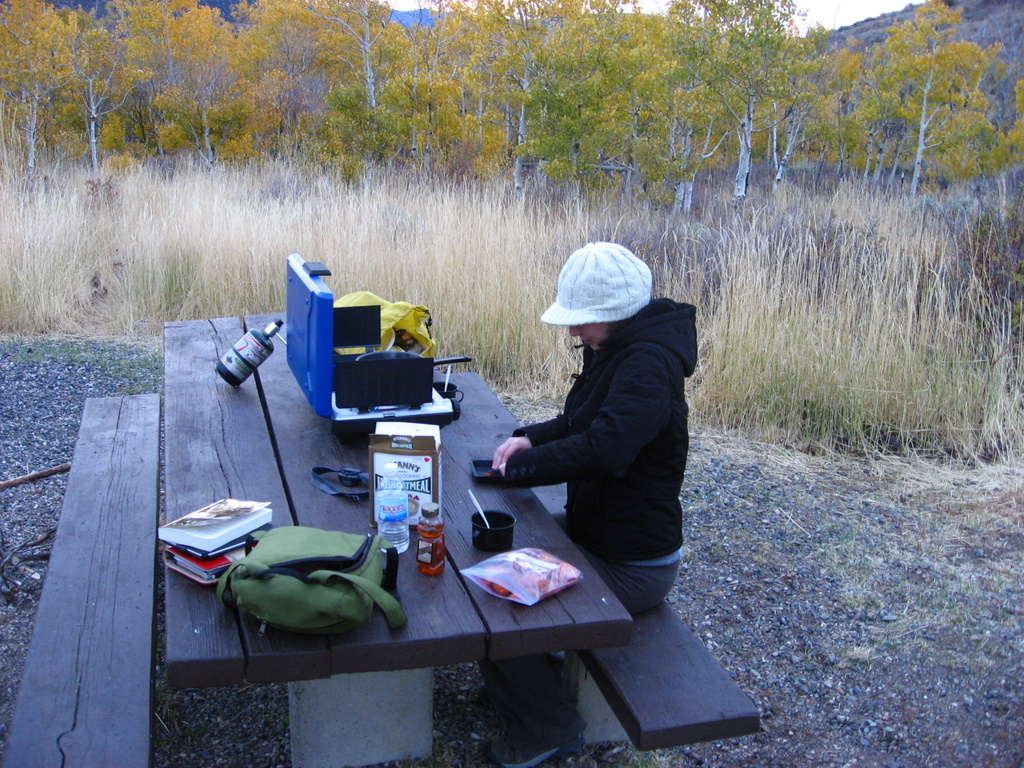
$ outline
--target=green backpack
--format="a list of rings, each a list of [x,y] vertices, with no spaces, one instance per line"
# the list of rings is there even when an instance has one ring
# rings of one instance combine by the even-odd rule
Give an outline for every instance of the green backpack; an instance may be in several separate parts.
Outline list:
[[[294,632],[328,634],[348,632],[364,624],[372,613],[374,604],[380,605],[392,630],[406,625],[407,617],[393,593],[396,587],[398,554],[391,542],[372,534],[360,535],[301,526],[287,526],[252,533],[255,543],[243,559],[231,565],[218,579],[217,594],[226,605],[250,614],[261,621],[260,635],[266,624]]]

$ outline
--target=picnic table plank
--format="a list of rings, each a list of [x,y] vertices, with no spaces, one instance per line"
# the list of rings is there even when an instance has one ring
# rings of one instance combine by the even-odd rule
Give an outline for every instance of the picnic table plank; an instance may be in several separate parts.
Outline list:
[[[5,765],[34,767],[112,765],[148,758],[150,749],[156,559],[152,535],[156,518],[159,470],[159,395],[151,394],[117,398],[87,398],[67,486],[9,737]]]
[[[214,372],[218,357],[242,335],[242,326],[236,318],[168,323],[165,327],[165,520],[171,520],[223,497],[271,502],[274,525],[293,525],[292,512],[281,480],[263,412],[263,406],[255,380],[234,388],[226,383]],[[249,680],[309,679],[330,674],[328,644],[322,637],[258,637],[257,633],[243,631],[244,647],[238,643],[239,632],[233,613],[220,604],[213,587],[198,585],[177,573],[166,573],[166,669],[169,684],[188,688],[236,684]],[[272,654],[281,661],[274,669],[289,668],[275,677],[247,670],[246,650],[251,659]]]
[[[464,585],[455,572],[447,571],[437,578],[419,574],[414,555],[416,531],[410,531],[410,548],[399,557],[398,594],[408,618],[407,626],[391,631],[379,610],[368,623],[347,634],[330,637],[332,674],[407,669],[475,661],[484,656],[486,630]],[[299,523],[314,527],[358,533],[372,533],[370,503],[327,494],[313,486],[310,479],[312,466],[351,467],[364,471],[368,469],[368,436],[361,435],[342,440],[331,433],[331,420],[318,416],[308,403],[289,368],[285,354],[273,354],[258,370],[287,488]],[[246,317],[248,327],[263,327],[273,316]]]
[[[488,595],[475,585],[477,605],[490,631],[488,657],[498,659],[551,650],[553,633],[557,647],[568,649],[626,645],[632,634],[632,619],[579,550],[570,541],[532,490],[507,484],[478,483],[471,475],[471,461],[491,457],[496,446],[508,438],[519,425],[478,374],[461,372],[450,377],[464,394],[460,418],[443,429],[443,512],[446,518],[446,541],[452,566],[465,568],[495,554],[481,551],[472,546],[470,518],[475,509],[469,496],[470,489],[484,508],[508,510],[518,517],[513,548],[538,547],[578,567],[583,575],[579,584],[533,606],[523,606]]]

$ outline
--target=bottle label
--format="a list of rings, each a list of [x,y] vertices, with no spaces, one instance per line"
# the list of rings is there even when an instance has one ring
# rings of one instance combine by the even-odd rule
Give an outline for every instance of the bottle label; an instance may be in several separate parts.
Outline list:
[[[378,501],[376,513],[378,521],[387,522],[394,522],[407,520],[408,515],[408,505],[407,496],[403,493],[396,499],[392,497],[388,498],[389,494],[378,492]]]
[[[247,378],[254,371],[254,367],[245,360],[236,354],[233,347],[220,360],[221,364],[233,375],[238,379],[243,380]]]
[[[441,561],[444,556],[444,548],[443,539],[439,537],[435,539],[419,539],[417,545],[417,552],[416,557],[417,561],[427,564],[433,565]]]
[[[273,349],[262,344],[253,336],[252,332],[247,332],[224,356],[221,362],[233,373],[241,378],[250,375],[271,353]]]

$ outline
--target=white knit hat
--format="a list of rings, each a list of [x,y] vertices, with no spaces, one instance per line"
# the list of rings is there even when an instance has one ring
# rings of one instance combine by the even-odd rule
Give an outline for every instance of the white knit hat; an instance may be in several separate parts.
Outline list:
[[[540,317],[544,323],[563,326],[623,320],[632,316],[651,301],[651,273],[648,267],[629,250],[615,243],[600,242],[589,244],[572,253],[559,275],[557,300]]]

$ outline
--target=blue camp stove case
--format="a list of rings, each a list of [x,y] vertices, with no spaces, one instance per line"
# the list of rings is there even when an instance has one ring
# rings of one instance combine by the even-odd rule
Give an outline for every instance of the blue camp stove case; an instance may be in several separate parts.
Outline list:
[[[332,420],[332,432],[340,437],[373,433],[377,422],[387,420],[445,425],[458,418],[458,402],[444,397],[433,387],[433,369],[440,361],[402,350],[381,350],[380,306],[335,307],[333,294],[322,278],[331,274],[322,263],[305,261],[298,253],[287,257],[287,310],[285,332],[288,364],[314,412]],[[465,362],[471,358],[447,358],[451,362]],[[360,350],[353,354],[339,354],[337,350]]]

